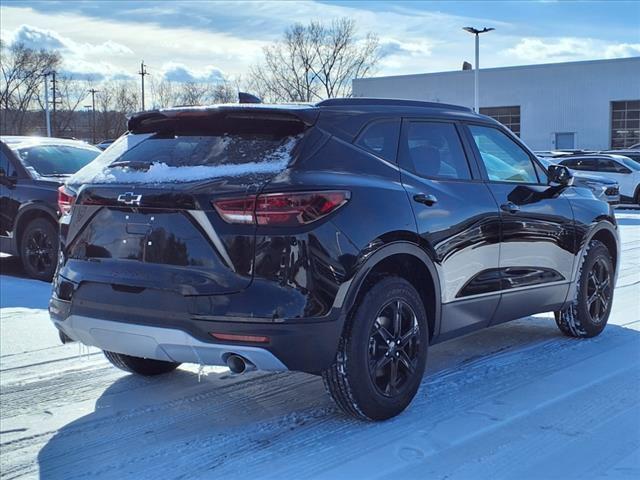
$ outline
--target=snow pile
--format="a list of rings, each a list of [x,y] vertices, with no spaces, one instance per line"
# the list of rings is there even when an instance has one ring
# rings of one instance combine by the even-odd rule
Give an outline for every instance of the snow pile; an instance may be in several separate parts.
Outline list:
[[[291,152],[301,136],[291,136],[276,149],[263,157],[261,161],[241,163],[228,163],[217,165],[171,166],[163,162],[153,162],[147,171],[120,167],[111,168],[110,165],[126,152],[155,134],[125,135],[115,142],[95,160],[77,172],[66,181],[70,185],[87,184],[121,183],[150,183],[185,182],[225,177],[234,177],[253,174],[268,173],[276,174],[287,168],[291,158]],[[228,142],[220,142],[219,146],[223,149]]]

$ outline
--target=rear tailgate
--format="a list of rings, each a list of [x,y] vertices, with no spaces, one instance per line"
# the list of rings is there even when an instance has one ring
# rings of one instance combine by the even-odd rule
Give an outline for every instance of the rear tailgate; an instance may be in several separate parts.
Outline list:
[[[106,283],[123,291],[148,288],[166,290],[185,295],[211,295],[233,293],[246,288],[252,280],[255,243],[255,224],[228,224],[217,214],[212,202],[218,198],[256,195],[269,180],[286,169],[308,125],[288,115],[282,119],[269,112],[269,117],[224,119],[218,114],[211,116],[196,114],[156,121],[143,132],[127,135],[110,147],[93,164],[77,173],[68,183],[76,189],[82,184],[66,235],[61,276],[76,283],[91,282]]]

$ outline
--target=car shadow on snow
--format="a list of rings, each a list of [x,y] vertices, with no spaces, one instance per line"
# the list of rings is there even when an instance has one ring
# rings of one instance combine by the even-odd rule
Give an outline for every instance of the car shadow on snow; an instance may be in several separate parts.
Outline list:
[[[347,431],[349,435],[359,435],[380,427],[370,423],[348,420],[335,407],[325,392],[320,378],[300,373],[276,373],[254,372],[237,377],[226,371],[208,375],[199,381],[198,373],[181,368],[173,373],[153,378],[125,375],[107,387],[97,400],[93,412],[66,425],[58,431],[39,452],[38,459],[41,479],[88,477],[150,477],[157,470],[161,476],[189,475],[190,468],[202,469],[207,464],[208,474],[226,462],[239,461],[240,455],[254,455],[258,450],[272,459],[281,454],[286,442],[304,439],[315,434],[328,436],[330,445],[339,444]],[[427,408],[452,409],[449,415],[465,414],[466,406],[456,413],[456,406],[441,400],[448,387],[442,378],[462,374],[482,362],[489,364],[487,377],[466,379],[470,383],[502,382],[506,373],[498,367],[510,353],[529,361],[545,361],[542,350],[557,343],[557,354],[571,364],[571,348],[584,342],[587,348],[603,352],[611,350],[622,341],[634,340],[640,342],[639,332],[610,324],[602,336],[589,340],[575,340],[562,336],[550,318],[529,317],[431,347],[429,355],[429,366],[417,398],[405,413],[390,422],[401,427],[407,423],[425,423],[421,428],[428,428],[428,417],[419,412]],[[521,373],[515,365],[512,377],[517,378]],[[619,362],[628,362],[629,358],[620,358]]]

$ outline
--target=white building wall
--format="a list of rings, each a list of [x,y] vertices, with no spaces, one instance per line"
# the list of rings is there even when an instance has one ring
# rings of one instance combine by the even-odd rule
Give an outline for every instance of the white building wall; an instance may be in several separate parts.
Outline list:
[[[533,150],[554,149],[555,132],[576,132],[576,148],[603,149],[610,147],[611,101],[622,100],[640,100],[640,56],[632,58],[486,69],[481,69],[479,75],[480,107],[521,106],[521,138]],[[356,97],[399,98],[449,103],[473,107],[473,71],[455,71],[440,73],[357,79],[353,80],[353,92]]]

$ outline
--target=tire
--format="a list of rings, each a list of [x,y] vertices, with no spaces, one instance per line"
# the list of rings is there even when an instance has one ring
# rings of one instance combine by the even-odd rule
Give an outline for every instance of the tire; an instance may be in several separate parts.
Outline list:
[[[112,365],[124,371],[145,376],[153,376],[168,373],[173,371],[181,364],[172,362],[136,357],[107,351],[103,351],[104,355]]]
[[[558,327],[565,335],[578,338],[587,338],[594,337],[600,334],[606,326],[613,302],[614,280],[614,266],[608,249],[601,241],[593,240],[589,244],[583,259],[576,290],[576,296],[570,305],[561,311],[554,313]]]
[[[366,420],[384,420],[400,414],[413,399],[420,385],[426,364],[429,334],[426,313],[421,299],[414,287],[404,279],[397,277],[388,277],[380,280],[365,294],[348,320],[338,346],[338,350],[334,364],[322,372],[325,387],[335,402],[347,415]],[[394,326],[396,311],[400,312],[400,329]],[[396,381],[392,380],[394,369]],[[404,345],[398,348],[395,343]]]
[[[29,277],[40,280],[50,282],[56,269],[59,245],[58,232],[55,224],[50,220],[43,218],[37,218],[30,221],[23,230],[20,237],[20,257],[25,272]]]

